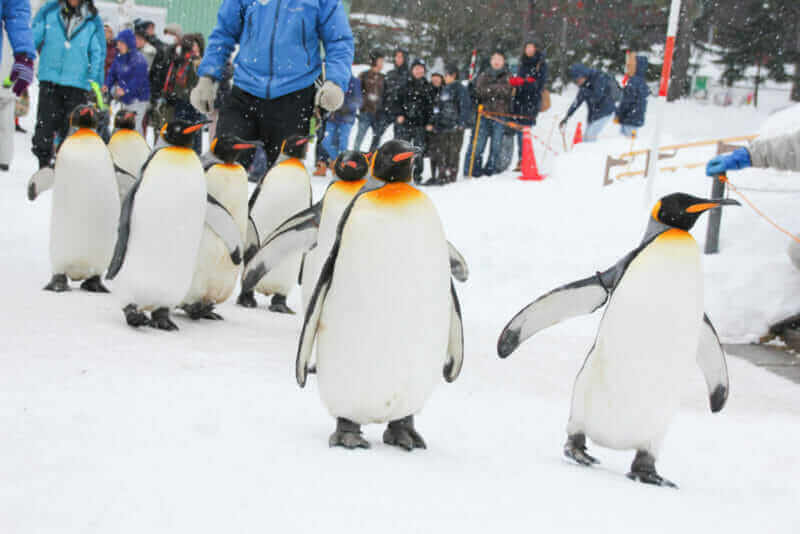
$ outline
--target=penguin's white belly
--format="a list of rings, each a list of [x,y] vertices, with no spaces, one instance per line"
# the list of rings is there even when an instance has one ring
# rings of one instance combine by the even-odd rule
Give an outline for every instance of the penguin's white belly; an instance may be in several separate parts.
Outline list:
[[[310,185],[307,173],[302,166],[298,167],[288,162],[284,162],[271,170],[265,178],[261,191],[251,211],[251,216],[262,238],[266,238],[275,228],[287,219],[311,205]],[[286,296],[296,284],[302,259],[302,251],[288,256],[264,277],[255,289],[266,295],[278,293]]]
[[[317,376],[321,398],[331,414],[363,424],[391,421],[419,412],[442,376],[448,340],[450,290],[447,248],[440,220],[429,200],[424,196],[420,200],[398,207],[372,210],[362,196],[351,215],[344,233],[331,286],[321,314],[317,345]]]
[[[671,229],[651,243],[633,260],[613,294],[600,326],[596,342],[576,380],[569,431],[583,430],[594,442],[606,447],[618,449],[642,449],[657,453],[672,417],[677,409],[687,374],[694,371],[703,311],[703,287],[698,246],[689,233]]]
[[[102,140],[93,132],[80,130],[64,141],[56,159],[51,221],[50,250],[53,273],[66,273],[71,280],[82,280],[103,273],[108,267],[115,246],[120,209],[120,202],[111,155]]]
[[[177,306],[190,288],[203,230],[206,210],[206,186],[200,161],[191,150],[171,147],[160,151],[147,168],[134,201],[128,245],[124,263],[114,285],[124,305],[134,303],[144,310]]]
[[[108,147],[112,155],[115,164],[138,179],[142,167],[150,155],[151,149],[143,137],[137,132],[130,130],[120,130],[114,134],[109,142]]]

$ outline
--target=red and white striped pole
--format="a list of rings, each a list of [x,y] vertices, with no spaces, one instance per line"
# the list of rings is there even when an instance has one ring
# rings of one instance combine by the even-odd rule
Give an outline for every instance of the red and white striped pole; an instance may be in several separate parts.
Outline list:
[[[476,67],[477,49],[473,49],[471,56],[471,59],[469,71],[469,81],[472,81],[476,71]]]
[[[681,0],[671,0],[665,49],[658,98],[656,104],[655,127],[650,152],[649,163],[646,172],[646,182],[644,198],[644,210],[649,213],[651,207],[653,186],[658,173],[658,158],[664,114],[666,105],[676,39],[680,16]]]

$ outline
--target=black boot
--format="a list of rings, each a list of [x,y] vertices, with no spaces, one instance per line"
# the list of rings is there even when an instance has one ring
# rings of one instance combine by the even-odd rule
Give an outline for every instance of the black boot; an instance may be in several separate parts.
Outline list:
[[[249,308],[256,308],[258,305],[252,290],[247,292],[242,292],[237,299],[237,304],[244,307]]]
[[[144,326],[149,324],[150,320],[145,313],[138,309],[138,307],[134,304],[128,304],[123,310],[128,325],[134,327]]]
[[[286,295],[274,294],[272,297],[270,307],[269,305],[269,310],[273,312],[279,313],[290,314],[295,314],[295,312],[289,308],[286,304]]]
[[[43,289],[47,291],[60,292],[64,292],[70,290],[66,274],[54,274],[51,279],[51,280]]]
[[[81,284],[80,288],[88,292],[99,293],[109,293],[109,291],[102,283],[99,275],[96,275],[87,279]]]
[[[414,426],[413,415],[410,415],[402,419],[391,421],[388,425],[383,435],[383,439],[384,443],[402,448],[411,452],[414,448],[426,449],[426,445],[420,434],[415,430]]]
[[[150,326],[154,328],[169,331],[174,331],[179,329],[171,320],[169,314],[169,308],[163,307],[153,311],[151,315]]]
[[[336,430],[329,438],[329,447],[340,446],[348,449],[365,448],[370,448],[370,444],[362,436],[360,425],[344,418],[337,418]]]

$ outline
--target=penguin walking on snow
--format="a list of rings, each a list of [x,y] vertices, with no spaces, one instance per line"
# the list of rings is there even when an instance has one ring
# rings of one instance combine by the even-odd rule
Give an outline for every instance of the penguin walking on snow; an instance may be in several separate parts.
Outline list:
[[[115,287],[124,305],[123,311],[128,324],[135,327],[146,325],[165,330],[176,330],[177,326],[170,320],[170,309],[180,304],[190,288],[205,223],[227,244],[233,264],[241,262],[241,242],[240,231],[229,212],[215,199],[207,193],[206,182],[200,160],[191,148],[194,133],[203,127],[204,123],[195,124],[177,119],[164,125],[160,134],[166,146],[156,150],[142,168],[140,177],[126,197],[120,218],[117,244],[107,278],[116,279]],[[146,317],[145,311],[152,311],[151,318]]]
[[[206,319],[217,320],[223,318],[214,311],[214,306],[227,300],[235,288],[239,275],[239,266],[233,263],[227,245],[207,224],[204,229],[191,286],[180,307],[193,319]],[[246,170],[235,161],[241,152],[255,148],[260,142],[247,142],[235,136],[224,135],[212,141],[210,153],[203,157],[208,194],[217,200],[231,215],[240,233],[241,242],[245,240],[248,221],[248,176]]]
[[[310,177],[303,163],[308,147],[309,137],[295,135],[284,140],[278,160],[263,178],[254,191],[249,201],[250,217],[254,224],[249,227],[247,240],[245,257],[248,261],[259,248],[259,236],[264,237],[271,233],[288,218],[310,207],[312,203],[312,195]],[[272,295],[270,311],[281,313],[294,313],[286,304],[286,296],[297,283],[303,253],[298,251],[288,256],[267,276],[262,279],[255,289],[265,295]],[[237,301],[240,305],[253,308],[257,306],[253,290],[240,293]]]
[[[430,198],[410,185],[415,154],[413,146],[403,141],[389,141],[374,154],[371,163],[371,177],[347,207],[338,224],[335,239],[321,270],[305,316],[296,361],[296,378],[301,387],[305,385],[313,343],[317,343],[316,371],[321,398],[328,410],[337,420],[336,430],[328,442],[332,446],[369,448],[369,444],[361,435],[360,425],[389,422],[383,437],[385,443],[409,450],[425,447],[425,442],[414,427],[414,416],[422,409],[442,372],[449,383],[460,374],[463,358],[463,332],[459,304],[448,270],[448,247],[441,221]]]
[[[678,408],[682,386],[696,361],[704,375],[709,394],[711,412],[719,412],[726,402],[729,386],[725,356],[713,326],[703,310],[703,283],[699,247],[689,232],[701,214],[710,209],[739,203],[728,199],[707,200],[680,193],[664,196],[653,208],[649,224],[641,244],[610,269],[560,287],[540,297],[517,314],[504,329],[498,340],[498,353],[501,358],[509,356],[522,342],[541,330],[569,318],[606,307],[596,338],[575,382],[564,454],[580,464],[590,466],[598,461],[587,453],[586,436],[600,446],[616,449],[635,449],[636,454],[628,477],[645,483],[676,487],[656,472],[655,463],[669,424]]]
[[[29,200],[34,200],[42,191],[53,188],[50,236],[50,256],[53,275],[45,290],[58,292],[69,291],[69,280],[82,281],[81,289],[91,292],[108,293],[101,281],[101,275],[109,264],[114,248],[116,225],[120,211],[120,199],[111,154],[97,132],[97,111],[89,106],[79,106],[70,115],[70,134],[59,147],[54,168],[45,167],[32,177],[28,187]]]
[[[123,193],[122,200],[127,195],[127,191],[139,177],[142,167],[153,151],[145,139],[136,129],[136,111],[123,111],[116,113],[114,120],[114,130],[108,144],[118,175],[122,174],[127,176],[128,184],[126,188],[120,187]],[[118,177],[118,181],[123,182],[125,177]]]

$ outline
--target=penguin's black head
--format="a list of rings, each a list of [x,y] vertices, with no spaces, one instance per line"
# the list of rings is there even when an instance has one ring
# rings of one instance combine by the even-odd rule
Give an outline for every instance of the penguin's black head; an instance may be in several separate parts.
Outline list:
[[[405,141],[399,140],[392,140],[385,143],[373,154],[371,162],[371,174],[376,178],[388,182],[410,182],[412,178],[414,158],[419,156],[420,151],[416,147]]]
[[[201,131],[204,125],[210,122],[206,120],[199,122],[193,122],[184,120],[176,119],[165,124],[161,130],[161,137],[170,145],[190,148],[193,142],[194,136]]]
[[[70,115],[70,126],[75,129],[86,128],[96,130],[98,123],[98,113],[96,109],[89,105],[79,105],[74,109]]]
[[[255,149],[258,146],[263,146],[263,143],[259,141],[246,141],[237,136],[225,134],[216,138],[212,141],[211,148],[212,152],[220,159],[227,164],[233,164],[239,155],[244,151]]]
[[[116,114],[114,121],[114,130],[124,129],[135,130],[136,128],[136,123],[137,111],[121,111]]]
[[[363,179],[368,170],[368,160],[366,155],[358,151],[345,151],[338,156],[334,164],[334,172],[339,179],[346,181],[357,181]]]
[[[310,139],[312,139],[309,136],[293,135],[283,141],[281,149],[281,153],[287,156],[303,160],[306,156]]]
[[[655,205],[651,213],[653,219],[666,225],[687,231],[691,229],[701,214],[710,209],[731,205],[741,205],[735,199],[717,199],[713,200],[696,197],[685,193],[674,193],[661,198]]]

